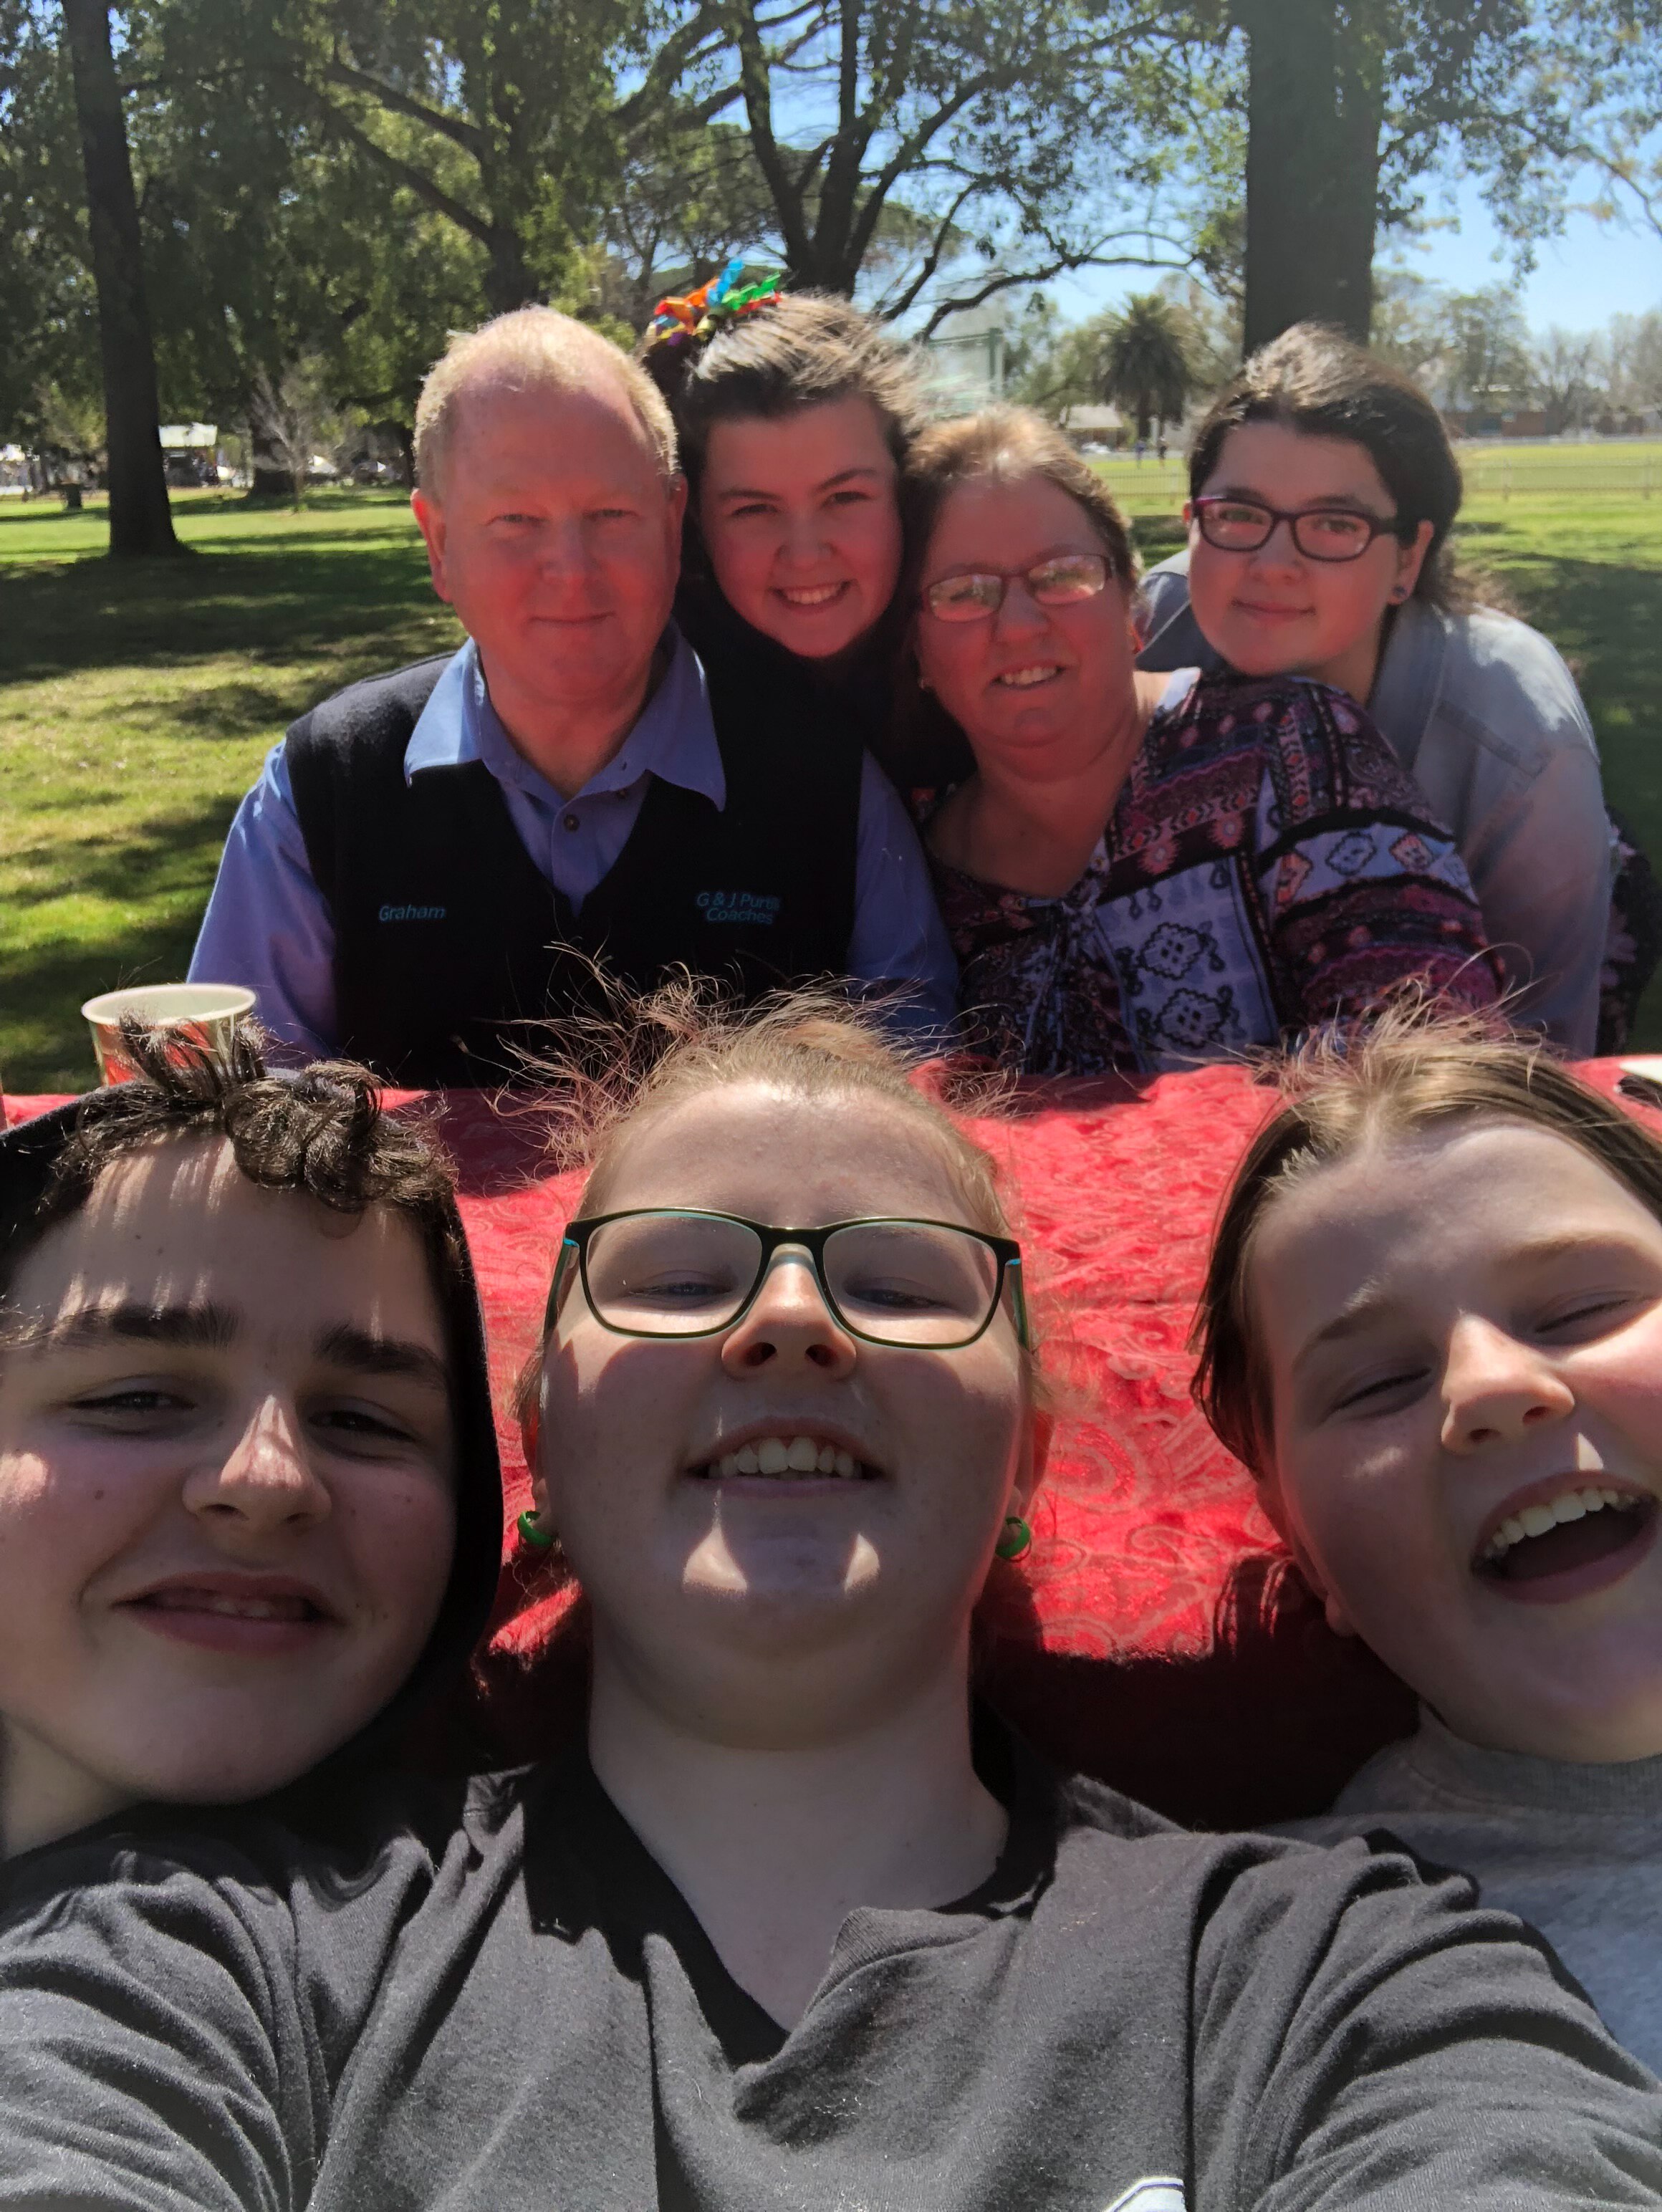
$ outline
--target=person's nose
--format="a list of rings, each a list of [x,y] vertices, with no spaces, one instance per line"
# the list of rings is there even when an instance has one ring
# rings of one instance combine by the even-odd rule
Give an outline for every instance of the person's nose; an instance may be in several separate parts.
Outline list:
[[[1285,517],[1275,520],[1267,540],[1249,556],[1249,567],[1255,570],[1278,573],[1301,568],[1303,560],[1294,537],[1294,524]]]
[[[786,568],[807,568],[820,560],[825,550],[826,540],[821,518],[816,510],[788,514],[782,520],[779,554]]]
[[[1024,577],[1014,576],[1007,579],[1003,599],[994,617],[995,633],[1001,641],[1025,641],[1042,635],[1050,626],[1050,617],[1032,595]]]
[[[185,1484],[184,1504],[222,1534],[271,1533],[286,1526],[305,1526],[324,1519],[332,1509],[331,1494],[314,1468],[297,1410],[290,1401],[270,1394],[252,1407],[223,1461],[196,1471]]]
[[[1549,1357],[1485,1319],[1468,1314],[1457,1323],[1449,1348],[1443,1378],[1444,1419],[1441,1440],[1445,1449],[1468,1455],[1500,1442],[1516,1442],[1529,1431],[1561,1419],[1574,1408],[1575,1398]]]
[[[588,538],[581,522],[574,518],[546,521],[539,533],[537,553],[539,570],[545,584],[570,586],[584,583],[593,566]]]
[[[722,1364],[731,1375],[744,1375],[776,1364],[785,1370],[795,1366],[810,1368],[832,1378],[850,1372],[856,1357],[855,1341],[837,1324],[823,1296],[812,1263],[806,1253],[782,1246],[772,1257],[762,1285],[749,1310],[722,1341]]]

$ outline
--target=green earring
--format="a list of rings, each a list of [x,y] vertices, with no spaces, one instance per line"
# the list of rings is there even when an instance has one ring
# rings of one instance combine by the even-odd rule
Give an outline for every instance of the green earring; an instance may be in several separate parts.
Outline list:
[[[516,1523],[521,1541],[539,1551],[548,1551],[556,1545],[557,1539],[553,1530],[545,1530],[539,1525],[539,1517],[534,1510],[527,1510],[519,1514]]]
[[[1013,1562],[1021,1559],[1031,1549],[1033,1539],[1030,1525],[1019,1515],[1006,1516],[1001,1532],[995,1547],[996,1556],[1001,1559]]]

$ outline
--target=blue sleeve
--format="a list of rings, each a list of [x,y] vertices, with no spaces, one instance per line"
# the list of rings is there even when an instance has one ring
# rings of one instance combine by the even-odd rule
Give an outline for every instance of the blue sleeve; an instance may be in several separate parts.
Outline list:
[[[257,1018],[277,1040],[316,1059],[337,1050],[332,922],[325,897],[314,881],[288,778],[283,747],[280,743],[268,756],[260,780],[243,799],[232,825],[190,965],[189,980],[241,984],[255,993]]]
[[[1134,605],[1135,625],[1141,644],[1135,660],[1138,668],[1156,672],[1169,672],[1193,666],[1209,672],[1224,665],[1202,634],[1190,610],[1188,583],[1188,553],[1186,550],[1152,569],[1142,579]]]
[[[859,814],[855,921],[846,957],[849,975],[875,986],[904,987],[885,1017],[888,1025],[903,1042],[926,1050],[940,1049],[948,1042],[956,1012],[957,966],[935,899],[926,860],[911,821],[888,778],[868,753],[863,759]]]

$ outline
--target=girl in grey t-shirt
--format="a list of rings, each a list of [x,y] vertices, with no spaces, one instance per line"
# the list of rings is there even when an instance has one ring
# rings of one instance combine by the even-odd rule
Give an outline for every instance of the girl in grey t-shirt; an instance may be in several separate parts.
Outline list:
[[[1477,1023],[1394,1016],[1346,1057],[1319,1048],[1291,1070],[1288,1102],[1253,1144],[1222,1214],[1202,1307],[1199,1395],[1218,1435],[1248,1466],[1335,1630],[1362,1638],[1424,1700],[1420,1732],[1365,1765],[1326,1816],[1292,1831],[1323,1841],[1386,1829],[1429,1861],[1477,1876],[1484,1901],[1518,1911],[1545,1933],[1627,2045],[1654,2069],[1662,2060],[1662,1145],[1649,1128],[1529,1045],[1484,1035]]]

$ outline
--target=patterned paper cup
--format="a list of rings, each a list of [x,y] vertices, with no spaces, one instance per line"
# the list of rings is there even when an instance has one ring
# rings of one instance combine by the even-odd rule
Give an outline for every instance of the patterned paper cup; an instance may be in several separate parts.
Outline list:
[[[119,1023],[129,1015],[146,1024],[172,1029],[221,1051],[228,1045],[238,1021],[253,1012],[255,994],[240,986],[187,983],[138,987],[102,994],[85,1002],[80,1010],[90,1026],[101,1082],[107,1085],[128,1080],[134,1073],[122,1049]]]

